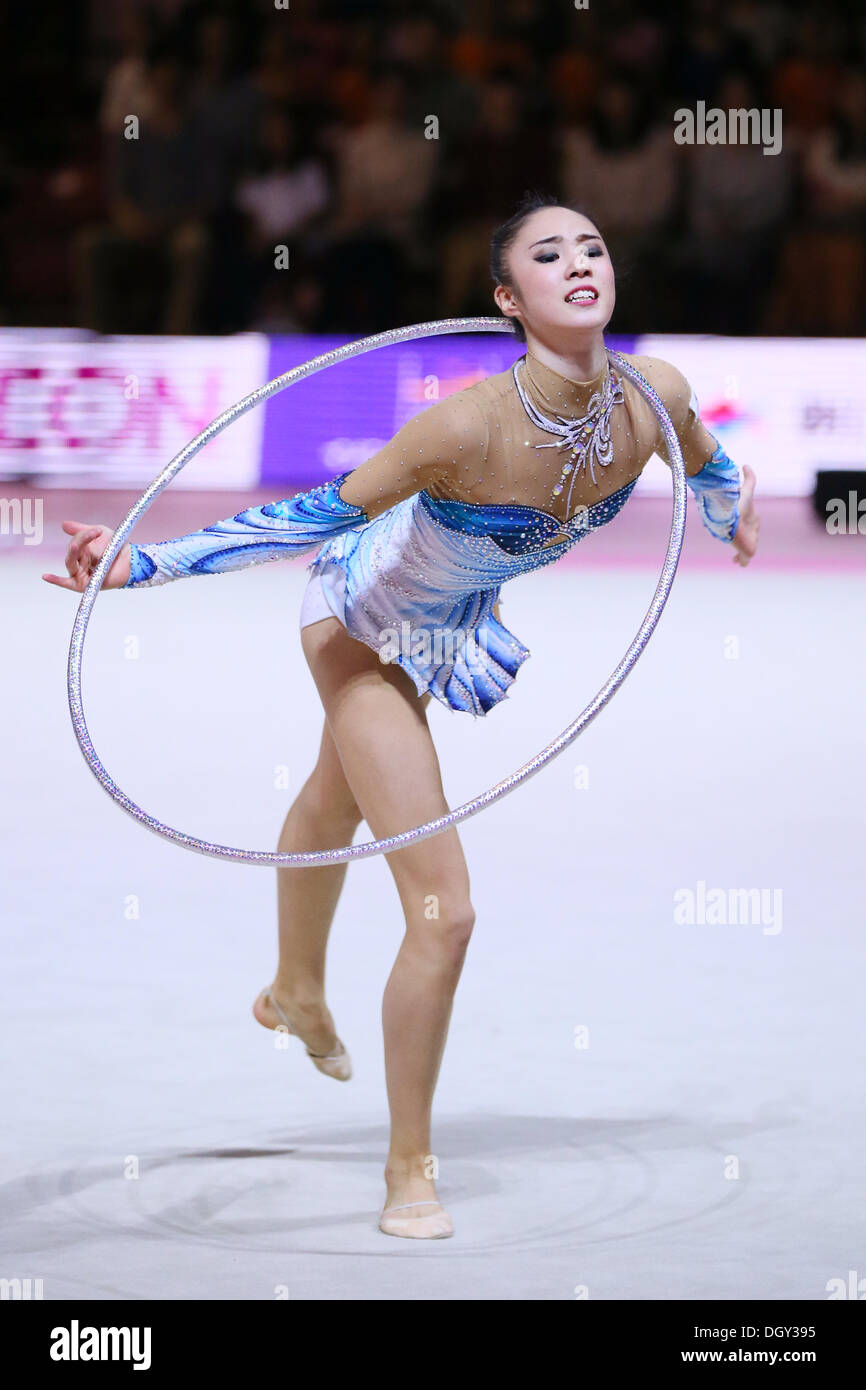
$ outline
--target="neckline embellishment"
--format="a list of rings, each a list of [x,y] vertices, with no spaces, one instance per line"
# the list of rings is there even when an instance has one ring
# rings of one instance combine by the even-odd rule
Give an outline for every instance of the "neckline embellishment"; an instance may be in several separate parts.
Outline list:
[[[566,481],[570,479],[565,509],[568,518],[575,479],[579,471],[588,467],[592,483],[597,486],[595,464],[606,468],[613,461],[613,450],[610,435],[610,417],[614,406],[624,401],[622,383],[610,364],[598,388],[591,393],[583,415],[569,419],[554,419],[543,413],[531,398],[526,388],[527,358],[526,354],[514,362],[511,373],[527,417],[540,429],[559,436],[558,440],[539,444],[539,448],[569,448],[571,452],[562,468],[559,482],[553,488],[552,499],[561,494]],[[590,387],[596,379],[589,382],[570,384]],[[530,370],[529,381],[532,386]]]

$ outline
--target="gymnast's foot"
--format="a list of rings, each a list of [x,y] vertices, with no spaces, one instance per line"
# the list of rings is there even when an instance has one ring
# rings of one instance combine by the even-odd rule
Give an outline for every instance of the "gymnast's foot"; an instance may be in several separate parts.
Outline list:
[[[352,1073],[349,1055],[337,1034],[332,1016],[324,1001],[314,1003],[297,999],[284,989],[278,991],[272,984],[260,992],[253,1005],[253,1015],[262,1026],[272,1030],[280,1028],[301,1039],[318,1070],[339,1080],[349,1080]]]
[[[418,1174],[416,1163],[413,1174],[403,1165],[389,1163],[385,1170],[387,1193],[385,1204],[379,1222],[379,1229],[389,1235],[419,1239],[445,1238],[453,1235],[453,1222],[437,1198],[433,1181]]]

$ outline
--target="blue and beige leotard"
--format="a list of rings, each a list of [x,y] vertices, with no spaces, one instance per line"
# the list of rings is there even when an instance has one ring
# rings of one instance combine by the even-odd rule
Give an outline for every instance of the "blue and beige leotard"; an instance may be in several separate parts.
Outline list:
[[[404,669],[420,694],[428,690],[448,708],[482,716],[504,698],[529,650],[492,612],[506,581],[557,560],[578,542],[612,520],[626,503],[646,462],[661,447],[657,421],[640,393],[623,378],[609,417],[611,462],[570,479],[572,507],[567,517],[553,492],[567,455],[528,417],[510,371],[494,375],[445,397],[413,417],[378,454],[359,467],[294,497],[247,509],[181,538],[133,546],[129,587],[152,587],[185,576],[220,573],[318,548],[309,566],[331,611],[352,635]],[[739,473],[719,445],[708,459],[695,400],[687,383],[675,369],[654,359],[634,359],[664,401],[680,439],[688,478],[706,528],[723,541],[732,540],[738,521]],[[567,420],[583,415],[607,372],[587,382],[571,381],[528,354],[523,359],[522,387],[545,417]],[[340,494],[347,481],[366,504],[352,503]]]

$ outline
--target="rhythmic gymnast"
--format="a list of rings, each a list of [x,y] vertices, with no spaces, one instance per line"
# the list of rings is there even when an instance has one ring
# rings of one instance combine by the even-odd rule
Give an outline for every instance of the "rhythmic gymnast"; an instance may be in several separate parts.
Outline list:
[[[300,611],[301,642],[326,716],[317,763],[287,815],[278,844],[284,854],[349,845],[362,819],[376,838],[390,837],[448,812],[426,712],[431,697],[453,710],[485,716],[505,697],[529,651],[501,622],[500,589],[507,580],[554,561],[624,508],[649,457],[665,450],[657,418],[638,389],[617,372],[603,337],[615,304],[614,270],[600,231],[583,213],[548,196],[529,195],[492,235],[490,263],[495,302],[527,349],[512,367],[434,403],[406,423],[387,445],[360,466],[298,496],[257,507],[173,541],[123,545],[104,582],[104,588],[147,588],[187,576],[232,570],[317,548]],[[457,829],[453,827],[387,855],[405,917],[405,933],[383,996],[383,1031],[391,1129],[380,1230],[399,1237],[438,1238],[453,1234],[452,1220],[439,1201],[430,1167],[432,1106],[456,989],[475,920],[469,876]],[[324,997],[326,945],[347,868],[344,864],[278,869],[279,961],[274,979],[252,1005],[257,1022],[299,1036],[318,1070],[341,1081],[351,1077],[351,1064]],[[676,429],[690,486],[705,526],[746,566],[756,550],[760,523],[753,503],[755,472],[738,470],[700,420],[698,405],[685,377],[665,360],[626,356],[660,396]],[[109,527],[68,521],[67,577],[45,574],[45,581],[83,593],[113,533]]]

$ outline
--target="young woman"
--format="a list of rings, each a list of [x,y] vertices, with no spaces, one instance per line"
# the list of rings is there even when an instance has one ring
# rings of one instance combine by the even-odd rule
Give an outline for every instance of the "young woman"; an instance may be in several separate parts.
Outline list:
[[[505,696],[529,650],[501,624],[496,605],[504,581],[553,561],[621,510],[651,454],[664,448],[657,420],[637,389],[617,374],[602,336],[614,308],[614,273],[600,232],[585,215],[546,197],[529,197],[493,235],[491,257],[495,301],[528,349],[513,367],[435,403],[408,422],[385,447],[358,468],[297,497],[255,508],[177,540],[122,547],[104,586],[138,588],[273,560],[318,545],[301,612],[301,641],[326,715],[317,764],[290,810],[278,843],[282,853],[348,846],[362,818],[376,839],[403,832],[448,812],[426,712],[430,698],[475,716],[486,714]],[[383,1022],[391,1139],[385,1170],[387,1194],[379,1228],[388,1234],[428,1239],[452,1234],[452,1222],[438,1201],[431,1169],[431,1112],[454,996],[475,919],[467,867],[457,831],[452,829],[387,855],[407,927],[384,994]],[[347,1080],[352,1070],[324,996],[325,945],[346,872],[346,864],[278,870],[279,961],[274,980],[252,1007],[264,1028],[285,1027],[301,1038],[320,1071]],[[755,477],[747,467],[741,493],[739,472],[701,423],[691,388],[678,370],[660,359],[633,357],[632,361],[658,392],[673,420],[704,523],[745,566],[756,551],[759,523],[752,500]],[[45,574],[44,579],[82,592],[112,535],[108,527],[63,522],[71,540],[66,558],[67,578]]]

